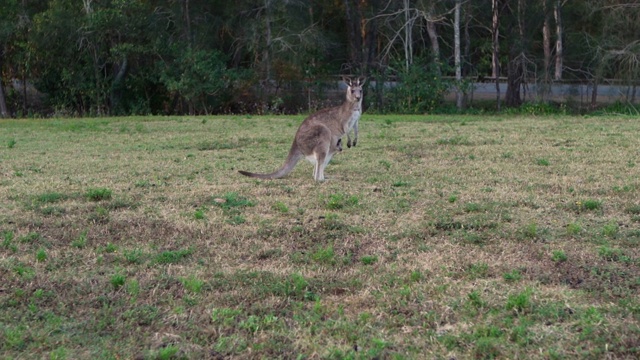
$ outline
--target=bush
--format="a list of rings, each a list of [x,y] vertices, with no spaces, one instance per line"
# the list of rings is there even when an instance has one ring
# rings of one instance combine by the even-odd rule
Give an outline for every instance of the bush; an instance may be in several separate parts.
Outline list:
[[[435,64],[432,62],[421,59],[405,70],[398,73],[398,84],[390,91],[386,110],[390,112],[409,114],[421,114],[433,111],[440,106],[450,86],[449,82],[442,79]]]

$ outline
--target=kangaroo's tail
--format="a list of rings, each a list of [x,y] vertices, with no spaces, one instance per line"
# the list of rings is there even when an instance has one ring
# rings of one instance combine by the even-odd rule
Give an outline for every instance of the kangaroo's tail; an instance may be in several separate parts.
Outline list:
[[[303,156],[296,143],[294,139],[294,142],[291,148],[287,158],[285,162],[280,169],[272,173],[266,174],[252,173],[247,171],[239,170],[238,172],[243,175],[250,177],[258,178],[263,179],[276,179],[281,178],[285,176],[291,172],[295,166]]]

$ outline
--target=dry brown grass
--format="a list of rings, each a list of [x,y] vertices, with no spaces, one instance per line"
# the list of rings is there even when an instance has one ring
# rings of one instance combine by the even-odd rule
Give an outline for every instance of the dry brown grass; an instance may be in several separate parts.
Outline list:
[[[640,354],[639,329],[640,244],[640,123],[630,118],[574,117],[409,117],[364,115],[359,145],[336,156],[326,170],[328,182],[314,184],[311,164],[301,162],[288,178],[265,182],[240,176],[236,170],[269,172],[282,165],[300,117],[253,117],[82,119],[0,121],[0,147],[0,357],[99,358],[633,358]],[[91,189],[109,189],[111,196],[97,201],[86,196]]]

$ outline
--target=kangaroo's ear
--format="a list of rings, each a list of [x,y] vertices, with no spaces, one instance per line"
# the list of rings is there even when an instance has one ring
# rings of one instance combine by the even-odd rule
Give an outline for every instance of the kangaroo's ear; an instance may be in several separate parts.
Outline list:
[[[366,83],[367,78],[363,76],[358,78],[359,85],[362,85],[360,86],[364,85],[365,81]]]
[[[342,79],[345,84],[350,87],[352,87],[352,81],[349,77],[343,76],[342,75]]]

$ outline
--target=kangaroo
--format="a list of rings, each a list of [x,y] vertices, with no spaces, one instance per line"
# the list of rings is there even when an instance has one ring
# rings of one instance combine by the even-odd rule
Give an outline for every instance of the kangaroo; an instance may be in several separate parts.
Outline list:
[[[343,81],[347,84],[346,99],[341,105],[321,110],[307,117],[301,124],[296,133],[286,161],[279,169],[272,173],[266,174],[253,173],[240,170],[239,173],[246,176],[264,179],[275,179],[283,177],[290,173],[298,162],[304,157],[315,165],[313,176],[315,181],[325,181],[324,170],[332,157],[337,152],[342,151],[342,136],[354,126],[355,136],[357,140],[357,121],[360,117],[362,97],[362,82],[359,78],[355,83],[349,78],[343,77]],[[348,143],[352,143],[349,138]],[[358,113],[357,117],[353,114]],[[351,144],[355,145],[355,141]]]
[[[347,147],[351,148],[352,146],[355,147],[358,139],[358,130],[359,120],[361,116],[362,112],[362,95],[355,107],[354,105],[352,116],[348,124],[348,129],[346,133],[347,137]],[[350,87],[358,87],[362,88],[367,78],[357,78],[353,84],[350,79],[346,79],[345,82],[350,81],[346,84]],[[354,136],[353,143],[350,136],[351,129],[353,129]]]

